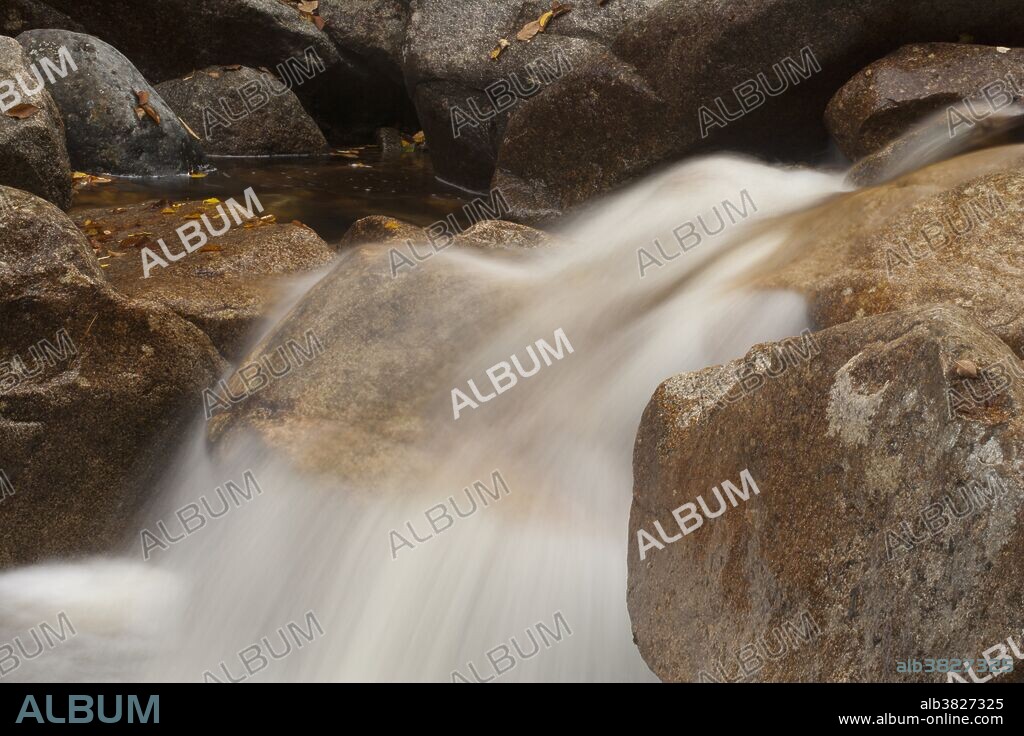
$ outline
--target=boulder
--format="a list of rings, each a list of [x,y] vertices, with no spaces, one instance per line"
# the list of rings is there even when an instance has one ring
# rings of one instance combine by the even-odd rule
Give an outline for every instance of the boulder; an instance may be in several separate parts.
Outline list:
[[[40,0],[4,0],[3,6],[0,10],[0,34],[14,37],[27,30],[42,28],[57,28],[82,32],[82,26]]]
[[[160,82],[185,76],[192,70],[213,65],[241,64],[253,68],[267,67],[293,89],[333,142],[369,142],[376,127],[393,124],[404,117],[410,106],[400,85],[385,80],[355,52],[336,47],[325,31],[319,29],[310,16],[301,13],[294,2],[275,0],[53,0],[52,5],[84,25],[91,33],[115,46],[135,63],[150,81]],[[386,17],[380,21],[383,27],[390,27]]]
[[[202,163],[202,152],[174,113],[130,61],[110,45],[92,36],[61,30],[33,30],[21,34],[18,39],[32,60],[59,59],[61,49],[66,49],[75,66],[62,78],[58,74],[49,86],[65,124],[69,154],[74,167],[92,173],[107,173],[117,175],[167,175],[187,173]],[[136,112],[142,102],[149,105],[150,114]]]
[[[988,117],[1011,106],[1015,100],[1024,97],[1024,50],[1001,47],[945,43],[907,45],[860,70],[831,99],[825,113],[826,125],[845,155],[855,161],[882,149],[930,115],[953,108],[946,116],[950,135],[965,134],[977,124],[974,115]]]
[[[76,223],[93,242],[93,247],[112,286],[141,305],[154,305],[172,311],[203,331],[226,359],[235,360],[298,274],[318,269],[331,261],[336,253],[311,229],[301,224],[279,224],[270,213],[256,216],[239,226],[230,218],[231,229],[220,237],[209,237],[209,244],[165,267],[152,268],[146,278],[142,255],[144,246],[163,258],[158,242],[162,238],[173,255],[184,251],[175,230],[205,215],[215,230],[224,228],[224,213],[231,212],[227,205],[209,200],[168,204],[165,200],[122,207],[75,211]],[[198,221],[209,236],[204,220]]]
[[[17,42],[13,39],[0,36],[0,80],[7,80],[10,90],[4,85],[4,94],[0,104],[0,184],[33,193],[66,210],[70,205],[72,190],[71,169],[65,142],[64,126],[56,105],[46,88],[37,89],[40,80],[30,69],[30,63]],[[37,110],[26,117],[15,117],[5,113],[18,111],[19,105],[32,105]]]
[[[809,5],[798,0],[758,0],[740,5],[685,1],[660,3],[638,19],[623,25],[608,47],[616,63],[597,55],[574,66],[572,72],[513,108],[497,157],[497,177],[518,184],[512,191],[514,212],[519,219],[537,219],[564,210],[648,172],[653,166],[703,152],[728,149],[788,160],[818,157],[828,145],[823,115],[830,97],[861,68],[910,41],[955,41],[963,34],[972,35],[978,43],[1011,46],[1024,43],[1024,28],[1006,23],[1016,5],[1010,0],[996,0],[981,4],[966,0],[946,1],[938,13],[933,0],[865,0],[852,6],[842,0],[824,0]],[[622,95],[636,101],[632,118]],[[605,123],[595,111],[612,110]],[[600,165],[589,165],[599,150]]]
[[[1024,355],[1024,301],[1017,297],[1020,268],[1024,268],[1022,204],[1024,197],[1024,145],[984,150],[926,168],[889,183],[829,202],[807,218],[789,241],[789,249],[775,267],[758,280],[765,288],[788,288],[807,296],[814,325],[827,327],[869,315],[929,305],[946,304],[961,306],[1020,355]]]
[[[205,334],[167,309],[136,303],[107,284],[85,237],[61,210],[26,192],[0,187],[8,206],[0,215],[0,467],[14,491],[0,502],[0,566],[110,551],[131,527],[133,516],[152,495],[155,480],[177,442],[184,420],[201,405],[201,393],[225,367]]]
[[[1024,555],[1024,471],[1021,438],[1024,434],[1024,368],[1004,342],[955,307],[896,312],[847,323],[792,342],[756,346],[740,361],[670,378],[657,389],[643,416],[635,444],[627,598],[636,643],[650,668],[665,681],[848,682],[947,681],[947,674],[899,673],[897,660],[1004,656],[1007,637],[1020,633],[1020,568]],[[952,410],[951,395],[977,398]],[[1020,667],[999,681],[1021,681]]]
[[[407,87],[413,98],[419,119],[430,145],[431,155],[438,177],[462,187],[480,192],[488,189],[507,120],[516,108],[594,55],[604,61],[606,57],[599,54],[625,26],[636,21],[659,0],[617,0],[606,5],[575,3],[570,11],[551,20],[545,31],[527,42],[515,38],[526,23],[536,20],[551,7],[550,3],[501,0],[471,0],[459,4],[441,0],[423,0],[414,5],[406,36],[404,73]],[[511,42],[495,60],[489,57],[501,38]],[[551,131],[537,127],[530,132],[538,140],[546,140]],[[575,165],[592,160],[594,149]],[[564,91],[572,88],[569,84],[559,84]]]
[[[317,125],[304,109],[295,93],[270,73],[243,67],[209,67],[180,79],[169,80],[156,86],[157,92],[186,124],[200,136],[203,149],[209,155],[252,156],[321,154],[327,151],[327,142]]]
[[[373,70],[389,78],[394,85],[404,89],[402,68],[405,33],[410,14],[409,0],[320,0],[318,13],[325,23],[323,30],[336,46],[358,57]]]
[[[353,487],[382,486],[414,478],[436,463],[436,457],[422,449],[436,428],[430,414],[437,409],[451,412],[449,374],[465,357],[454,348],[478,333],[481,340],[492,323],[488,319],[516,307],[519,292],[511,285],[498,292],[477,271],[461,267],[460,250],[479,247],[483,229],[474,243],[457,242],[444,250],[433,253],[421,229],[392,218],[374,217],[356,222],[346,239],[337,264],[241,363],[248,366],[268,360],[282,367],[278,351],[297,344],[312,353],[313,338],[323,350],[315,359],[291,362],[294,371],[251,394],[237,372],[227,383],[232,394],[243,399],[229,408],[211,410],[210,437],[219,452],[230,454],[244,440],[255,438],[260,445],[282,455],[306,472],[328,476]],[[414,266],[392,271],[392,250],[406,252],[410,240],[426,258]],[[507,238],[506,249],[514,258],[519,240]],[[477,228],[506,229],[500,224],[478,223]]]

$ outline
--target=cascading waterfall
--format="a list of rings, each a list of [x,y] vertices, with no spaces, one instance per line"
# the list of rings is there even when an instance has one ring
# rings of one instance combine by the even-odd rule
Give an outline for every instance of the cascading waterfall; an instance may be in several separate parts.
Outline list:
[[[526,297],[477,337],[437,346],[458,356],[456,370],[423,377],[423,386],[438,395],[431,436],[416,450],[432,457],[432,470],[397,493],[382,494],[311,476],[254,446],[224,459],[207,448],[204,421],[196,422],[138,528],[147,528],[203,496],[219,511],[216,489],[252,471],[260,490],[175,545],[143,561],[138,533],[125,541],[123,552],[108,558],[37,565],[0,574],[0,642],[8,642],[63,610],[77,635],[10,673],[10,680],[174,680],[233,679],[280,680],[453,680],[453,671],[470,680],[496,676],[488,651],[499,662],[500,680],[613,681],[654,679],[633,646],[626,608],[626,552],[633,440],[643,407],[660,381],[676,373],[716,364],[742,355],[752,344],[798,334],[807,324],[805,304],[794,294],[750,292],[740,283],[789,236],[799,212],[844,190],[842,175],[770,166],[735,157],[717,156],[681,164],[584,210],[559,229],[566,246],[532,251],[511,261],[490,252],[444,251],[418,268],[445,269],[483,281],[496,294],[511,283]],[[515,353],[529,367],[527,347],[542,338],[554,346],[554,331],[562,329],[573,350],[489,401],[453,420],[449,393]],[[424,513],[453,496],[462,511],[446,529],[393,554],[391,530],[431,531]],[[744,192],[756,207],[739,218],[718,220],[725,201],[739,205]],[[638,248],[656,254],[655,238],[668,258],[639,275]],[[495,469],[509,487],[495,499],[473,491],[474,480],[491,486]],[[683,251],[672,233],[691,221],[701,242]],[[538,622],[555,632],[558,615],[571,633],[554,642],[538,635]],[[455,308],[437,318],[467,325],[476,315]],[[322,629],[309,640],[295,635],[290,622],[310,631],[309,611]],[[300,300],[311,284],[302,283],[281,310]],[[253,644],[265,656],[268,644],[281,658],[253,659]]]

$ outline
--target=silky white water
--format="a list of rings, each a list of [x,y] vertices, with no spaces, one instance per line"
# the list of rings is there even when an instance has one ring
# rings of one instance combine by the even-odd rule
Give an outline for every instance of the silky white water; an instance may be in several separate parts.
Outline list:
[[[3,675],[5,680],[171,680],[236,679],[263,681],[452,680],[452,673],[501,681],[641,681],[654,679],[636,651],[626,610],[626,553],[633,441],[642,411],[658,383],[674,374],[740,357],[752,344],[797,334],[808,325],[803,300],[790,293],[749,293],[739,282],[787,238],[792,222],[785,218],[843,190],[842,176],[718,155],[678,165],[574,216],[558,233],[567,244],[510,261],[488,252],[443,251],[417,267],[455,270],[486,282],[496,294],[511,285],[526,292],[525,306],[486,326],[486,337],[437,346],[460,356],[452,374],[423,376],[424,390],[437,391],[436,431],[416,450],[431,453],[432,469],[398,495],[344,487],[328,478],[314,478],[259,449],[225,460],[210,456],[201,418],[191,428],[137,529],[172,518],[175,510],[252,471],[263,491],[166,550],[144,560],[138,531],[124,541],[122,554],[99,559],[32,566],[0,574],[0,647],[64,611],[76,634]],[[447,395],[542,337],[549,342],[561,328],[574,351],[454,421]],[[430,530],[423,513],[454,495],[465,509],[464,488],[479,480],[489,484],[498,469],[510,490],[428,540],[394,554],[389,533],[411,522],[422,533]],[[715,230],[725,200],[739,207],[744,190],[757,208],[722,230],[683,252],[672,231],[700,215]],[[538,621],[555,631],[558,613],[571,632],[527,657],[502,658],[497,672],[486,656],[514,639],[530,655]],[[279,653],[290,622],[307,629],[310,611],[324,631],[277,660],[250,659],[265,636]],[[655,238],[672,258],[639,274],[637,249],[656,254]],[[437,318],[467,324],[477,316],[455,308]],[[311,284],[302,283],[281,310],[300,300]],[[251,675],[238,655],[248,649]]]

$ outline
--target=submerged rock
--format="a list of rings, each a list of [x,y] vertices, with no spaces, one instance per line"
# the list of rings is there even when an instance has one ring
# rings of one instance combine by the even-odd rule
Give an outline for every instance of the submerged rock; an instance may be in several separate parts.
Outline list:
[[[883,148],[929,115],[953,108],[946,117],[948,135],[966,134],[981,120],[1009,107],[1024,95],[1024,50],[1001,47],[945,43],[907,45],[860,70],[831,99],[825,113],[826,125],[844,154],[852,160],[858,160]]]
[[[658,388],[645,411],[635,444],[627,600],[637,647],[652,670],[666,681],[946,681],[946,674],[898,673],[897,660],[951,657],[976,659],[997,656],[999,644],[1020,631],[1019,583],[1024,552],[1024,470],[1021,439],[1024,435],[1024,369],[1012,350],[966,314],[952,307],[891,313],[847,323],[789,343],[756,346],[740,361],[670,378]],[[968,376],[957,364],[977,366],[977,376]],[[1021,680],[1018,667],[999,681]]]
[[[422,229],[388,217],[362,219],[353,225],[336,266],[241,363],[250,366],[272,364],[283,370],[282,349],[303,345],[310,354],[319,346],[316,358],[292,363],[289,374],[251,392],[237,372],[226,387],[238,401],[234,403],[222,386],[216,395],[226,406],[212,410],[209,435],[221,451],[230,452],[239,442],[251,437],[307,471],[322,474],[350,487],[382,486],[416,477],[435,462],[424,442],[437,432],[433,411],[451,412],[449,374],[466,358],[453,348],[490,329],[487,314],[496,317],[517,305],[516,289],[507,285],[499,293],[473,270],[460,267],[463,247],[479,248],[484,228],[506,229],[501,225],[478,223],[477,239],[433,253]],[[394,273],[392,251],[403,251],[410,240],[429,259]],[[509,238],[505,244],[509,257],[515,257],[519,240]],[[522,226],[505,223],[521,232]],[[363,245],[371,240],[383,245]]]
[[[981,151],[926,168],[881,186],[840,198],[807,215],[776,268],[758,280],[765,287],[794,289],[808,296],[813,322],[823,328],[868,315],[928,305],[947,304],[959,306],[1001,338],[1020,355],[1024,355],[1024,300],[1017,296],[1020,270],[1024,267],[1024,251],[1019,247],[1024,237],[1024,145]]]
[[[13,87],[4,95],[3,106],[8,109],[0,112],[0,184],[30,192],[66,209],[70,206],[72,190],[71,168],[65,142],[65,132],[58,108],[34,71],[30,71],[30,62],[19,44],[13,39],[0,36],[0,80],[7,80]],[[17,110],[19,105],[30,105],[37,109],[26,117],[16,117],[4,113]],[[46,80],[45,71],[38,72]],[[0,201],[0,213],[4,205]]]
[[[110,45],[92,36],[59,30],[34,30],[21,34],[18,39],[30,57],[37,61],[44,58],[58,60],[60,49],[65,48],[77,68],[63,77],[58,77],[49,86],[65,124],[69,154],[74,167],[92,173],[106,173],[118,175],[167,175],[188,173],[202,162],[202,152],[174,113],[127,58]],[[138,115],[141,92],[154,113]]]
[[[107,284],[86,239],[67,216],[46,202],[27,193],[0,187],[0,194],[9,206],[0,212],[0,348],[0,468],[13,491],[0,501],[0,566],[110,551],[130,528],[134,515],[151,496],[153,485],[187,416],[201,405],[201,392],[225,367],[204,333],[168,310],[130,300]]]
[[[169,80],[156,86],[156,90],[189,127],[200,136],[204,151],[210,155],[253,156],[318,154],[327,152],[327,142],[316,124],[303,108],[293,91],[270,73],[243,67],[210,67],[179,79]]]
[[[74,214],[79,227],[92,238],[97,257],[104,259],[105,274],[114,287],[140,304],[167,308],[204,331],[224,357],[235,360],[298,274],[310,272],[329,263],[336,254],[312,229],[300,224],[278,224],[270,213],[260,213],[253,207],[254,218],[237,223],[230,206],[219,202],[186,201],[171,205],[165,202],[153,202],[119,208],[78,211]],[[186,237],[199,244],[198,236],[191,235],[197,225],[210,242],[172,263],[157,243],[162,239],[173,256],[187,251],[175,230],[186,226]],[[151,268],[146,278],[141,249],[148,247],[169,266]],[[227,233],[214,238],[211,233],[228,229]],[[243,196],[236,199],[244,205]]]

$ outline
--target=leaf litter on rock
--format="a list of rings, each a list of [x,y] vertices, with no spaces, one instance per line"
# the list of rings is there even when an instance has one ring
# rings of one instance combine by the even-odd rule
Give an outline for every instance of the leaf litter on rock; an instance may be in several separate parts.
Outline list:
[[[22,103],[12,107],[6,111],[6,115],[9,117],[21,120],[32,116],[39,112],[39,108],[33,104],[27,103]]]

